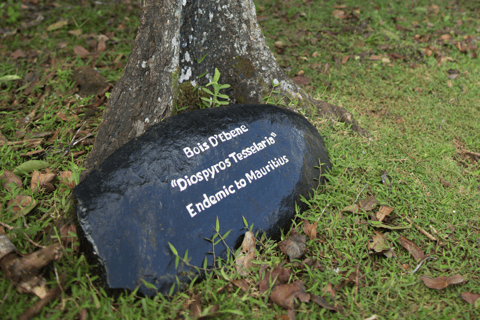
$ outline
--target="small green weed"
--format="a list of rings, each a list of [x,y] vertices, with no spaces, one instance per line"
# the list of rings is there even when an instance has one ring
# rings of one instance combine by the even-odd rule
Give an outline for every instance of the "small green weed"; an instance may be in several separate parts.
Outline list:
[[[17,22],[21,14],[20,9],[22,3],[21,2],[17,2],[13,0],[7,0],[8,5],[6,11],[8,17],[6,21],[9,24],[13,24]],[[0,17],[3,16],[3,11],[6,6],[7,5],[3,3],[1,4],[0,5]]]
[[[208,98],[202,97],[203,102],[203,106],[206,108],[214,107],[218,107],[222,105],[228,105],[228,101],[219,100],[219,98],[224,99],[230,99],[227,95],[220,93],[220,90],[229,88],[231,86],[228,84],[219,84],[218,81],[221,74],[216,67],[213,79],[204,87],[201,87],[203,91],[211,96]],[[212,85],[213,92],[206,88]]]

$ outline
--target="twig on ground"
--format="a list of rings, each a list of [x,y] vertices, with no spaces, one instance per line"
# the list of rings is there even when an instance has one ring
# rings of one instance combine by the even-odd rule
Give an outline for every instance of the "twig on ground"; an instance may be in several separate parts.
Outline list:
[[[437,258],[433,256],[427,256],[422,259],[414,270],[408,273],[412,274],[416,273],[420,268],[424,262],[431,259],[432,260],[437,260]]]
[[[93,135],[94,134],[90,133],[88,134],[84,137],[80,139],[79,139],[73,143],[71,147],[72,147],[78,143]]]
[[[25,232],[22,231],[23,234],[30,243],[39,248],[43,248],[42,249],[46,247],[44,246],[43,246],[39,244],[38,244],[28,237]]]
[[[16,227],[12,227],[8,225],[1,221],[0,220],[0,225],[1,225],[6,228],[10,230],[14,229]]]
[[[98,296],[101,296],[100,292],[97,289],[93,284],[88,274],[85,274],[86,278],[87,277],[92,289],[93,289]]]
[[[25,232],[22,231],[23,234],[30,243],[39,248],[45,248],[45,246],[40,245],[35,242],[27,236]],[[0,225],[1,225],[6,228],[10,230],[17,229],[19,228],[17,227],[13,227],[8,225],[3,222],[0,221]]]
[[[465,150],[462,152],[468,154],[473,155],[479,157],[480,157],[480,153],[473,152],[471,151]]]
[[[354,204],[357,202],[360,196],[361,195],[368,184],[365,184],[365,185],[357,196],[356,200],[355,200]]]
[[[433,241],[435,241],[439,243],[440,245],[444,245],[441,242],[432,235],[426,231],[422,228],[417,225],[416,223],[412,222],[412,220],[405,216],[406,220],[410,222],[409,223],[413,224],[416,229],[418,230],[428,238]]]
[[[66,156],[71,149],[74,145],[92,135],[91,133],[90,133],[84,137],[74,142],[75,138],[80,130],[81,130],[86,123],[87,122],[86,119],[75,133],[73,136],[71,141],[68,146],[65,150],[62,156],[62,157]]]
[[[76,136],[78,133],[83,127],[86,123],[87,121],[85,120],[80,127],[75,133],[73,136],[71,141],[69,145],[72,145],[73,141],[74,141]]]
[[[328,203],[323,210],[320,216],[319,217],[318,219],[317,217],[317,221],[321,220],[320,219],[323,215],[323,214],[328,206],[330,205]]]
[[[357,296],[359,285],[359,264],[357,264],[356,271],[355,287],[354,292],[354,297]]]
[[[55,263],[54,265],[54,271],[56,279],[57,284],[60,289],[61,289],[62,293],[65,293],[63,289],[63,285],[61,280],[58,274],[58,273]]]

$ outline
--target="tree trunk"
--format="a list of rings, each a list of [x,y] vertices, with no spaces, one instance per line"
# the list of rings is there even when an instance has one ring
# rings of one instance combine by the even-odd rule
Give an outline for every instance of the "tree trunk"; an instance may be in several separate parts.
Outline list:
[[[320,101],[316,101],[308,94],[289,79],[280,68],[268,47],[257,22],[255,7],[252,0],[146,0],[135,42],[124,73],[112,92],[92,150],[84,164],[87,170],[83,172],[82,177],[95,168],[117,149],[129,140],[142,134],[150,126],[170,115],[177,108],[192,106],[198,98],[198,93],[192,93],[194,86],[206,84],[213,76],[215,68],[219,69],[221,76],[219,83],[232,85],[225,93],[230,96],[230,103],[261,103],[264,95],[272,90],[272,83],[279,84],[276,88],[283,96],[300,101],[298,106],[310,114],[333,118],[351,124],[354,131],[367,135],[345,109]]]

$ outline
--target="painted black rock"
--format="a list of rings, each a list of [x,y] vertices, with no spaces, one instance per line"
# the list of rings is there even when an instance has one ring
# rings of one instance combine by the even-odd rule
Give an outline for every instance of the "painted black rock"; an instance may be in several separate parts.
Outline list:
[[[302,207],[300,196],[307,197],[323,180],[318,166],[322,163],[322,172],[330,167],[327,151],[320,134],[303,116],[283,108],[270,105],[236,105],[220,108],[200,110],[173,116],[149,128],[143,135],[130,141],[114,153],[73,190],[78,201],[77,214],[87,258],[98,266],[103,284],[108,290],[121,289],[133,290],[140,285],[139,293],[154,295],[155,291],[144,286],[140,278],[152,284],[165,295],[179,277],[180,291],[195,273],[194,269],[182,263],[175,269],[175,256],[169,246],[170,242],[182,257],[188,248],[189,264],[201,267],[206,256],[208,266],[213,266],[212,244],[204,239],[214,236],[217,216],[221,234],[231,230],[225,242],[231,248],[238,247],[245,232],[243,217],[258,230],[265,232],[268,237],[278,237],[281,229],[289,226],[295,213],[295,202]],[[223,242],[215,246],[215,256],[227,254]]]

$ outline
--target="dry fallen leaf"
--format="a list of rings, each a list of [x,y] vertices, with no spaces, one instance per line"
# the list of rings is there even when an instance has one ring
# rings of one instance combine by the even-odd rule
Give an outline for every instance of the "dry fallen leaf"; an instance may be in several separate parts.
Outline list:
[[[359,201],[359,205],[362,209],[366,211],[370,211],[378,204],[378,200],[373,196],[368,197],[370,198],[363,199]]]
[[[296,298],[303,302],[307,303],[311,300],[316,303],[320,306],[329,310],[338,311],[338,309],[329,305],[324,299],[319,296],[312,294],[306,293],[305,288],[302,281],[300,280],[290,284],[277,285],[272,291],[270,298],[274,303],[288,310],[288,319],[295,319],[294,302]]]
[[[282,266],[277,266],[271,271],[266,272],[264,276],[260,282],[259,283],[259,293],[263,293],[268,290],[271,286],[273,286],[277,284],[283,284],[287,283],[290,276],[292,272],[291,269],[287,268],[282,268]]]
[[[70,233],[77,234],[76,226],[74,224],[70,223],[62,226],[59,231],[61,239],[61,242],[64,247],[68,247],[71,244],[75,244],[77,238],[77,237],[70,234]],[[78,245],[74,245],[72,248],[75,252],[79,252],[79,247]]]
[[[423,252],[415,243],[408,239],[402,236],[400,236],[399,239],[401,244],[405,249],[411,253],[415,260],[418,260],[416,261],[423,259],[425,256]]]
[[[237,270],[242,277],[248,275],[248,270],[251,265],[251,260],[255,259],[255,237],[252,231],[247,231],[244,239],[242,243],[242,251],[240,255],[235,259],[236,267]]]
[[[396,30],[398,30],[404,32],[410,32],[413,31],[409,29],[404,27],[405,26],[399,25],[401,24],[396,24]]]
[[[244,292],[246,292],[249,288],[249,283],[244,279],[238,279],[231,282],[238,287]]]
[[[318,260],[310,258],[305,258],[307,259],[303,260],[299,267],[299,269],[305,269],[307,265],[310,269],[317,269],[322,271],[326,269],[325,268]]]
[[[328,63],[327,62],[324,66],[324,71],[323,69],[322,73],[327,74],[328,71],[330,67],[330,64]]]
[[[311,296],[305,292],[305,288],[302,281],[300,280],[290,284],[277,285],[272,291],[270,298],[274,303],[286,309],[293,309],[294,304],[294,300],[297,298],[304,302],[309,302]]]
[[[77,29],[75,30],[70,30],[66,32],[70,34],[71,34],[78,37],[79,36],[82,34],[82,29]]]
[[[12,53],[11,56],[12,59],[15,60],[21,57],[21,58],[25,58],[26,56],[25,52],[23,50],[19,49],[18,49]]]
[[[477,308],[480,307],[480,294],[465,292],[466,293],[462,293],[461,296],[465,301],[471,304],[472,304],[472,306]]]
[[[394,53],[387,53],[388,57],[392,59],[393,60],[402,60],[406,61],[409,60],[405,57],[397,53],[393,52]]]
[[[454,62],[456,61],[452,58],[447,56],[439,56],[437,59],[437,63],[438,65],[442,65],[444,63],[448,61],[450,62]]]
[[[338,19],[345,19],[346,16],[344,11],[342,10],[333,10],[332,15],[334,17]]]
[[[75,120],[78,118],[76,115],[66,115],[64,111],[61,111],[57,112],[56,116],[63,121],[68,122],[66,121]]]
[[[322,289],[322,291],[326,294],[330,294],[331,298],[334,299],[336,295],[336,290],[332,283],[328,283],[327,286]]]
[[[192,319],[196,319],[202,314],[202,310],[201,295],[199,294],[195,296],[192,302],[189,306],[189,311],[190,309],[189,316]]]
[[[10,171],[5,170],[4,174],[0,176],[0,180],[2,181],[2,186],[9,191],[11,191],[15,188],[10,184],[13,184],[20,188],[22,187],[22,183],[21,179]]]
[[[100,34],[98,37],[98,42],[99,40],[97,47],[97,52],[104,52],[106,49],[106,41],[110,40],[109,39],[106,35]]]
[[[348,206],[343,209],[342,210],[342,211],[346,211],[350,212],[355,213],[355,214],[359,212],[360,206],[358,204],[355,204]]]
[[[48,27],[47,26],[47,31],[52,31],[57,30],[67,25],[69,21],[63,20],[60,21],[56,21],[58,22],[54,23]]]
[[[287,46],[286,44],[281,41],[278,41],[274,43],[274,48],[277,54],[282,54],[284,53]]]
[[[333,286],[332,284],[326,285],[328,286],[322,290],[324,291],[322,292],[331,294],[332,298],[332,300],[335,296],[336,292],[338,292],[344,287],[350,283],[354,283],[357,288],[359,287],[363,287],[365,286],[364,282],[361,281],[363,278],[360,273],[358,269],[354,269],[352,270],[348,270],[341,272],[340,271],[340,275],[344,276],[346,279],[334,287]]]
[[[376,61],[378,61],[382,59],[383,58],[385,57],[382,55],[371,55],[369,58],[369,60]]]
[[[310,82],[310,78],[302,76],[295,76],[297,77],[293,77],[292,79],[296,84],[301,85],[305,85],[309,83]]]
[[[379,211],[375,214],[379,222],[383,221],[385,217],[391,213],[391,212],[395,209],[385,205],[382,205],[379,209]]]
[[[375,231],[376,234],[372,236],[373,240],[373,242],[368,241],[368,249],[375,252],[376,253],[382,253],[389,258],[393,257],[394,256],[393,251],[387,239],[388,233],[384,234],[380,233],[382,232]]]
[[[334,307],[329,305],[323,298],[317,295],[311,294],[310,296],[312,301],[316,303],[320,306],[328,310],[337,311],[337,308]]]
[[[449,34],[444,34],[440,36],[439,39],[440,40],[447,42],[452,39],[452,36]]]
[[[459,284],[465,282],[465,279],[460,275],[456,275],[448,277],[444,276],[439,277],[435,278],[431,278],[423,274],[420,278],[428,288],[434,289],[441,290],[452,284]]]
[[[458,41],[455,46],[461,53],[462,51],[462,53],[467,51],[468,49],[468,45],[466,43]]]
[[[31,184],[30,187],[33,192],[37,192],[38,188],[43,190],[47,193],[51,192],[55,190],[55,188],[52,183],[56,177],[57,176],[53,173],[49,173],[43,174],[35,170],[32,174]]]
[[[62,171],[59,173],[60,181],[61,183],[65,184],[68,188],[73,189],[76,185],[76,184],[73,177],[72,179],[72,172],[70,171]]]
[[[279,243],[278,245],[281,251],[289,257],[290,261],[301,257],[306,251],[305,245],[306,241],[306,237],[301,235],[294,229],[287,238]]]
[[[8,139],[0,132],[0,146],[2,146],[7,143],[8,143]]]
[[[83,47],[79,45],[76,46],[75,45],[73,49],[75,54],[81,58],[87,57],[91,53]]]
[[[437,5],[433,4],[432,4],[429,9],[435,14],[433,15],[437,15],[440,11],[440,9]]]
[[[36,203],[34,199],[28,196],[20,195],[19,193],[14,199],[10,200],[7,204],[7,208],[9,208],[16,213],[20,212],[23,209],[32,206]]]
[[[316,239],[317,231],[318,219],[315,223],[311,224],[305,219],[304,221],[303,230],[304,232],[311,240]]]

